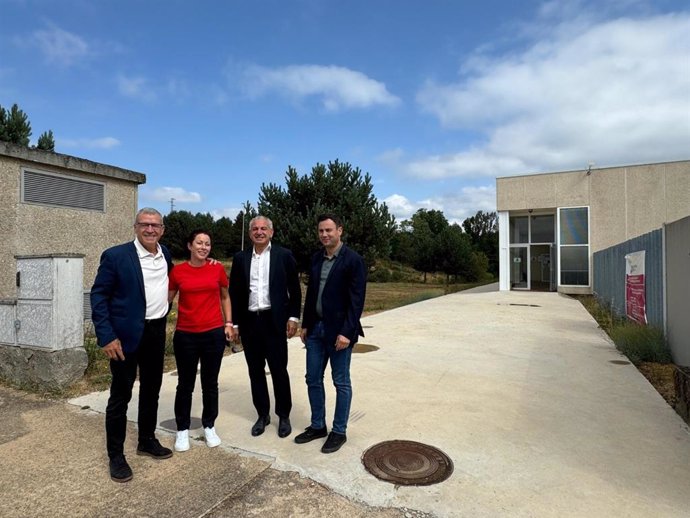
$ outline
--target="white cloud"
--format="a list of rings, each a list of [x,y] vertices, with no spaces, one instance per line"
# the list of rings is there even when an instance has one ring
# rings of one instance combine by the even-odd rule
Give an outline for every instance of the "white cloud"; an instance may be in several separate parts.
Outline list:
[[[87,149],[111,149],[120,145],[121,141],[113,137],[101,137],[103,138],[88,139],[84,138],[78,139],[70,139],[56,138],[56,147],[76,148]]]
[[[140,77],[127,77],[121,74],[117,79],[118,89],[121,94],[128,97],[149,102],[156,101],[157,96],[152,87],[149,86],[149,82],[146,78]]]
[[[216,209],[211,211],[211,215],[212,215],[215,221],[223,217],[228,217],[233,223],[237,215],[244,209],[240,208],[224,208],[222,209]]]
[[[419,177],[496,176],[540,171],[584,168],[590,160],[600,165],[609,165],[681,159],[688,156],[690,97],[690,14],[682,13],[636,19],[623,18],[602,22],[583,23],[584,17],[575,22],[561,23],[521,53],[506,56],[473,58],[464,65],[460,82],[452,84],[427,83],[418,94],[417,101],[423,110],[436,116],[444,127],[483,132],[486,144],[456,153],[418,159],[408,165],[407,172]]]
[[[154,191],[146,194],[147,198],[151,200],[158,201],[169,202],[173,197],[175,202],[197,203],[202,201],[202,198],[200,194],[196,192],[191,192],[179,187],[162,187],[152,190]]]
[[[91,52],[89,45],[85,40],[76,34],[65,30],[51,23],[47,29],[34,31],[24,43],[37,47],[43,54],[47,61],[63,66],[69,66],[89,56]]]
[[[366,108],[378,105],[396,106],[401,100],[389,92],[384,84],[368,77],[360,72],[337,66],[297,65],[275,68],[252,65],[244,68],[241,73],[243,90],[249,97],[254,98],[270,93],[276,94],[299,100],[310,97],[318,98],[326,110],[332,112],[348,109]]]
[[[445,194],[418,201],[413,201],[400,194],[394,194],[382,200],[388,205],[389,212],[393,214],[398,222],[408,219],[419,209],[436,210],[441,210],[450,223],[460,223],[480,210],[485,211],[495,211],[495,186],[488,185],[477,187],[464,187],[457,191],[452,191]]]

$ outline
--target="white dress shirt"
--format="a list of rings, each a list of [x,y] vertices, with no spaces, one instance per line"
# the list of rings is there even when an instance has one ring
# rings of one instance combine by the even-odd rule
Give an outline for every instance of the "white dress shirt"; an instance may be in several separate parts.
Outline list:
[[[269,309],[271,306],[269,290],[270,258],[271,244],[270,242],[261,254],[257,254],[255,249],[253,249],[250,268],[249,291],[249,302],[248,311],[253,312]]]

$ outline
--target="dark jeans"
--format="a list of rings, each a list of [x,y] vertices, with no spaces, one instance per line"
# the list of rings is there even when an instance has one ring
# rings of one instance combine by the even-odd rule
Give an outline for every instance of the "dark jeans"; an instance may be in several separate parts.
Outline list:
[[[204,428],[212,428],[218,415],[218,377],[226,341],[223,327],[204,332],[192,333],[177,330],[174,335],[173,342],[178,375],[178,382],[174,407],[178,432],[190,428],[190,418],[192,403],[192,396],[196,382],[197,366],[201,364],[200,375],[201,381],[203,409],[202,414],[202,424]]]
[[[286,329],[276,329],[270,310],[258,314],[249,313],[248,324],[240,327],[242,342],[250,380],[253,403],[259,416],[268,416],[270,411],[270,402],[265,370],[266,363],[268,363],[272,381],[275,400],[275,413],[280,417],[289,417],[292,406],[290,383],[287,367],[288,359]]]
[[[332,431],[341,434],[346,434],[352,398],[352,389],[350,377],[350,365],[353,346],[337,351],[334,343],[326,343],[323,324],[319,320],[309,332],[306,343],[307,354],[306,359],[306,381],[311,411],[311,428],[321,429],[326,427],[325,410],[325,392],[323,380],[326,366],[330,360],[333,383],[336,389],[336,400]]]
[[[138,407],[138,435],[140,443],[155,437],[159,393],[162,381],[164,358],[166,317],[145,323],[142,338],[136,351],[127,353],[124,360],[110,360],[112,379],[105,421],[108,458],[123,454],[127,422],[127,408],[132,396],[132,389],[139,369],[140,385]]]

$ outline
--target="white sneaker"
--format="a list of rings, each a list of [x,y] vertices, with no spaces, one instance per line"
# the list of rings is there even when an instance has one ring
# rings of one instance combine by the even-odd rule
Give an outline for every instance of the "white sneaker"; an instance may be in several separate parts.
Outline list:
[[[221,445],[221,440],[216,433],[214,426],[210,428],[204,428],[204,434],[207,446],[210,447],[215,447]]]
[[[174,446],[175,451],[181,452],[186,451],[190,449],[189,436],[189,431],[187,430],[177,431],[176,440]]]

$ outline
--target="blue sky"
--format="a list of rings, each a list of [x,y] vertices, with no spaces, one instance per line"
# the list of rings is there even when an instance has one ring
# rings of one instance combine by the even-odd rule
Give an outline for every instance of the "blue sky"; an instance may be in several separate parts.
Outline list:
[[[7,108],[16,102],[30,116],[34,143],[43,130],[52,129],[56,138],[56,151],[145,173],[148,182],[140,188],[140,206],[154,206],[167,214],[173,197],[176,209],[234,217],[246,199],[256,205],[261,183],[283,183],[288,165],[307,175],[315,164],[340,159],[372,175],[375,194],[401,221],[419,208],[440,209],[452,221],[460,221],[480,210],[495,210],[495,177],[500,176],[638,163],[690,159],[690,6],[681,0],[454,1],[450,0],[308,0],[198,1],[165,0],[0,0],[0,104]]]

